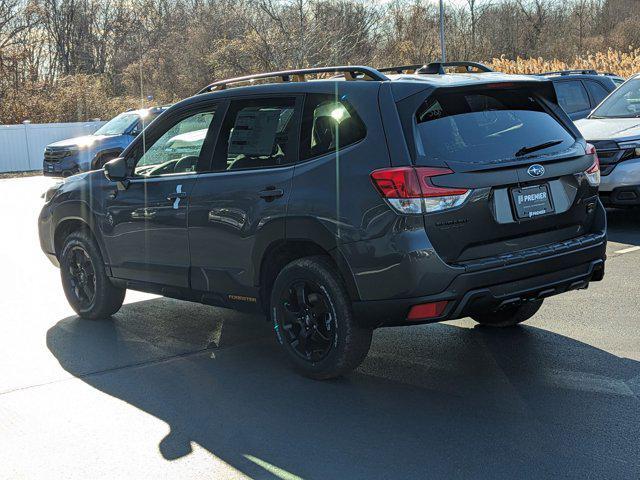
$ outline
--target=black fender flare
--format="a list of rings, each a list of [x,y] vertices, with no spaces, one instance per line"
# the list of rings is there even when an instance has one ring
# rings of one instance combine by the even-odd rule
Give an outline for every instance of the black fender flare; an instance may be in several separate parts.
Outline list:
[[[52,230],[51,239],[56,256],[61,252],[55,251],[55,244],[56,234],[64,223],[71,221],[76,222],[82,222],[91,233],[98,245],[104,262],[107,269],[107,275],[111,274],[109,266],[110,262],[102,237],[99,232],[98,224],[90,207],[86,201],[73,199],[75,200],[67,200],[57,205],[52,212]]]
[[[113,156],[114,159],[122,154],[123,150],[122,148],[111,148],[100,151],[94,157],[91,162],[91,169],[98,169],[97,163],[102,157],[109,156]]]
[[[335,235],[322,224],[317,218],[304,216],[298,217],[286,217],[286,237],[274,239],[268,235],[262,236],[262,239],[271,238],[269,242],[257,242],[253,254],[254,276],[254,285],[260,285],[262,262],[266,255],[275,248],[284,243],[300,243],[313,244],[330,256],[338,268],[339,272],[344,280],[351,299],[355,301],[360,299],[359,291],[352,271],[347,260],[338,248],[338,243]]]

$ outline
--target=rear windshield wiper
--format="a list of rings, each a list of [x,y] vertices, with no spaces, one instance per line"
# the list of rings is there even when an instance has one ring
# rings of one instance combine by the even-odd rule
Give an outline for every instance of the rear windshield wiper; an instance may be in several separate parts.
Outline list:
[[[563,142],[563,140],[554,140],[533,146],[525,146],[520,149],[515,153],[515,157],[519,157],[533,152],[551,147],[559,144]]]

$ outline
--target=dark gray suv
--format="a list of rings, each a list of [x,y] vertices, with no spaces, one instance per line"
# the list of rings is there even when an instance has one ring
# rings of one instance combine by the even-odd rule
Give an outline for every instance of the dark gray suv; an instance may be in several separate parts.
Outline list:
[[[595,107],[599,105],[603,99],[624,82],[623,78],[610,73],[599,73],[594,70],[565,70],[561,71],[549,72],[540,74],[553,82],[560,105],[571,119],[575,121],[587,117]]]
[[[546,297],[582,288],[604,277],[606,217],[598,197],[599,167],[594,148],[586,143],[558,104],[552,82],[540,78],[485,72],[443,74],[442,64],[417,68],[332,67],[269,73],[216,82],[161,114],[121,155],[100,170],[73,176],[49,191],[38,222],[42,249],[59,268],[69,304],[85,319],[107,318],[119,310],[128,288],[176,298],[266,314],[285,353],[301,373],[319,379],[338,376],[358,366],[369,350],[373,328],[426,323],[470,316],[483,325],[501,327],[516,325],[534,315]]]

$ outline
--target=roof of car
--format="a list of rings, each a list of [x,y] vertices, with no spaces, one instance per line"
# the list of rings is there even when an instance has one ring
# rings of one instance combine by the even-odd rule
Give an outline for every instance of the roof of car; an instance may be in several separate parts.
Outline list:
[[[195,95],[180,102],[175,106],[182,106],[214,97],[258,94],[307,93],[325,93],[332,83],[341,82],[341,88],[362,90],[376,89],[382,84],[390,85],[396,102],[425,89],[461,87],[499,83],[506,83],[552,84],[548,78],[538,76],[507,74],[493,71],[484,65],[473,62],[433,62],[425,65],[410,65],[377,69],[366,66],[343,66],[323,67],[260,73],[216,81],[203,88]],[[449,72],[445,70],[453,68],[458,71]]]
[[[377,69],[367,66],[342,66],[320,67],[260,73],[216,81],[201,89],[198,93],[203,94],[232,88],[243,88],[267,84],[275,86],[280,84],[279,91],[285,85],[290,86],[297,83],[311,83],[331,81],[344,81],[361,85],[370,81],[383,82],[420,82],[434,87],[451,86],[463,86],[495,82],[534,81],[536,77],[520,75],[514,75],[495,72],[486,66],[475,62],[459,61],[455,62],[434,62],[423,65],[410,65]],[[456,68],[455,72],[448,73],[445,68]],[[321,78],[309,78],[310,75],[320,75]],[[538,79],[544,82],[544,77]]]
[[[155,113],[159,114],[168,109],[172,105],[163,105],[161,106],[155,106],[146,108],[138,109],[131,109],[121,113],[124,114],[134,114],[140,116],[144,116],[150,113]]]
[[[604,78],[624,80],[623,78],[615,74],[606,72],[600,72],[593,70],[567,70],[563,71],[544,72],[532,75],[549,78],[549,79],[553,80],[580,78],[596,78],[600,79]]]

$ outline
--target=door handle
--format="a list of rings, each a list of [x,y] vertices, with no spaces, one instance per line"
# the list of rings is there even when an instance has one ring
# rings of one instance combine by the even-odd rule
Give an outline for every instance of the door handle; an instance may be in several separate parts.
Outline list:
[[[259,192],[258,193],[259,196],[267,201],[271,201],[284,195],[284,190],[282,189],[277,189],[274,187],[267,187],[266,189]]]
[[[171,192],[173,193],[169,193],[167,197],[167,200],[172,200],[185,198],[187,197],[187,193],[185,192]]]

